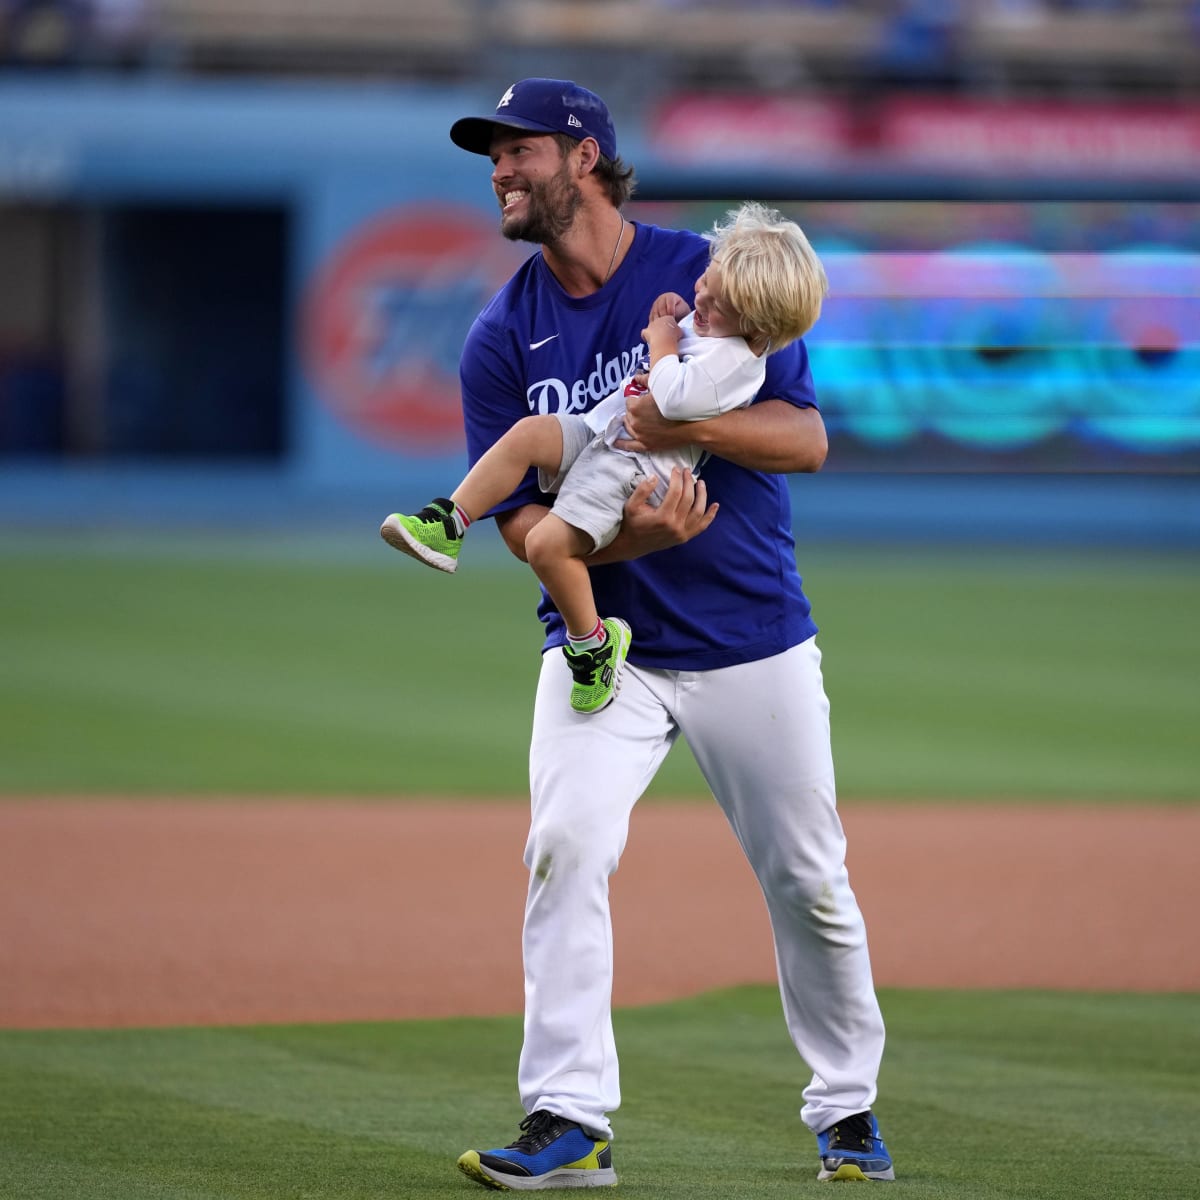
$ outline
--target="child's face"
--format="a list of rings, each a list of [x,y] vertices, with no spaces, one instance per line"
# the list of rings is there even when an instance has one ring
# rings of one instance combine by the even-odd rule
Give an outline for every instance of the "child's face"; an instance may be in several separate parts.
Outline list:
[[[725,299],[719,265],[710,261],[706,270],[696,282],[693,324],[695,333],[700,336],[711,337],[742,336],[741,317],[734,312]]]

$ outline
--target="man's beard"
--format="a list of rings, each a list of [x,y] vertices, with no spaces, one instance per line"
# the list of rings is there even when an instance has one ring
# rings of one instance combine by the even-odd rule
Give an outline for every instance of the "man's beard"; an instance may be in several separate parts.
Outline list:
[[[583,200],[581,189],[569,176],[565,161],[562,170],[548,181],[531,184],[526,203],[526,214],[523,219],[506,222],[502,215],[501,232],[507,240],[546,244],[552,244],[568,231]]]

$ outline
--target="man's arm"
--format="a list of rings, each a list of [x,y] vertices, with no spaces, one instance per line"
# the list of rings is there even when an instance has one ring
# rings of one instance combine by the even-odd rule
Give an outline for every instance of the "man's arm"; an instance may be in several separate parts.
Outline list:
[[[586,559],[589,565],[600,565],[637,558],[645,554],[687,542],[708,528],[718,513],[719,504],[708,505],[705,483],[687,471],[675,468],[661,504],[656,507],[649,502],[658,481],[653,477],[641,481],[625,504],[622,525],[617,536],[607,547]],[[519,559],[526,562],[525,540],[529,532],[551,510],[539,504],[530,504],[496,515],[497,528],[510,551]]]
[[[521,507],[499,514],[495,517],[497,528],[511,553],[522,562],[528,561],[525,549],[525,540],[530,530],[549,513],[549,507],[538,504],[527,504]]]
[[[627,397],[625,427],[631,437],[616,443],[621,449],[655,451],[675,449],[690,444],[749,469],[773,473],[816,472],[823,466],[829,448],[823,420],[818,409],[798,407],[783,400],[772,399],[698,422],[674,422],[663,417],[650,394]]]

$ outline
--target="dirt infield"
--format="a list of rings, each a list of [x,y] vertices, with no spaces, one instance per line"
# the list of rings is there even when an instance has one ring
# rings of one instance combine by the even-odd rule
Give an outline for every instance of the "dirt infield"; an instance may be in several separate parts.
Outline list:
[[[0,802],[0,1027],[113,1026],[384,1019],[519,1012],[523,996],[519,952],[526,814],[524,804],[40,801]],[[1200,877],[1194,868],[1200,809],[979,806],[889,807],[845,803],[852,881],[868,920],[877,983],[882,986],[1061,988],[1200,991],[1200,961],[1181,947],[1179,921],[1200,910]],[[761,896],[716,806],[642,805],[613,889],[618,1005],[655,1002],[729,984],[773,980],[773,955]]]

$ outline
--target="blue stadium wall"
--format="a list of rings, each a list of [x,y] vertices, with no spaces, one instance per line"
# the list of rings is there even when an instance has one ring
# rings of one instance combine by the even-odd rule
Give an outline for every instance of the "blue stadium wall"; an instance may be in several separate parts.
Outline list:
[[[454,118],[491,109],[495,98],[469,89],[46,76],[0,79],[0,202],[55,205],[274,205],[287,214],[284,390],[286,446],[275,462],[159,461],[135,457],[0,457],[0,521],[11,527],[70,522],[255,524],[304,516],[327,525],[370,523],[395,507],[415,505],[457,478],[464,465],[457,409],[456,360],[469,321],[528,250],[498,238],[486,160],[455,150],[446,134]],[[920,453],[888,450],[889,415],[872,408],[876,381],[867,377],[861,410],[829,408],[833,450],[827,471],[792,483],[800,537],[1045,542],[1120,542],[1184,548],[1200,544],[1200,490],[1195,469],[1200,438],[1194,344],[1175,376],[1129,377],[1140,388],[1184,397],[1166,416],[1175,456],[1143,444],[1132,456],[1085,461],[1081,470],[1059,455],[1023,458],[1009,447],[954,458],[936,438]],[[803,192],[807,185],[852,199],[864,181],[760,175],[692,176],[655,159],[642,129],[622,127],[622,150],[671,217],[670,201]],[[857,368],[825,348],[828,372],[849,379]],[[813,340],[821,390],[821,347]]]

